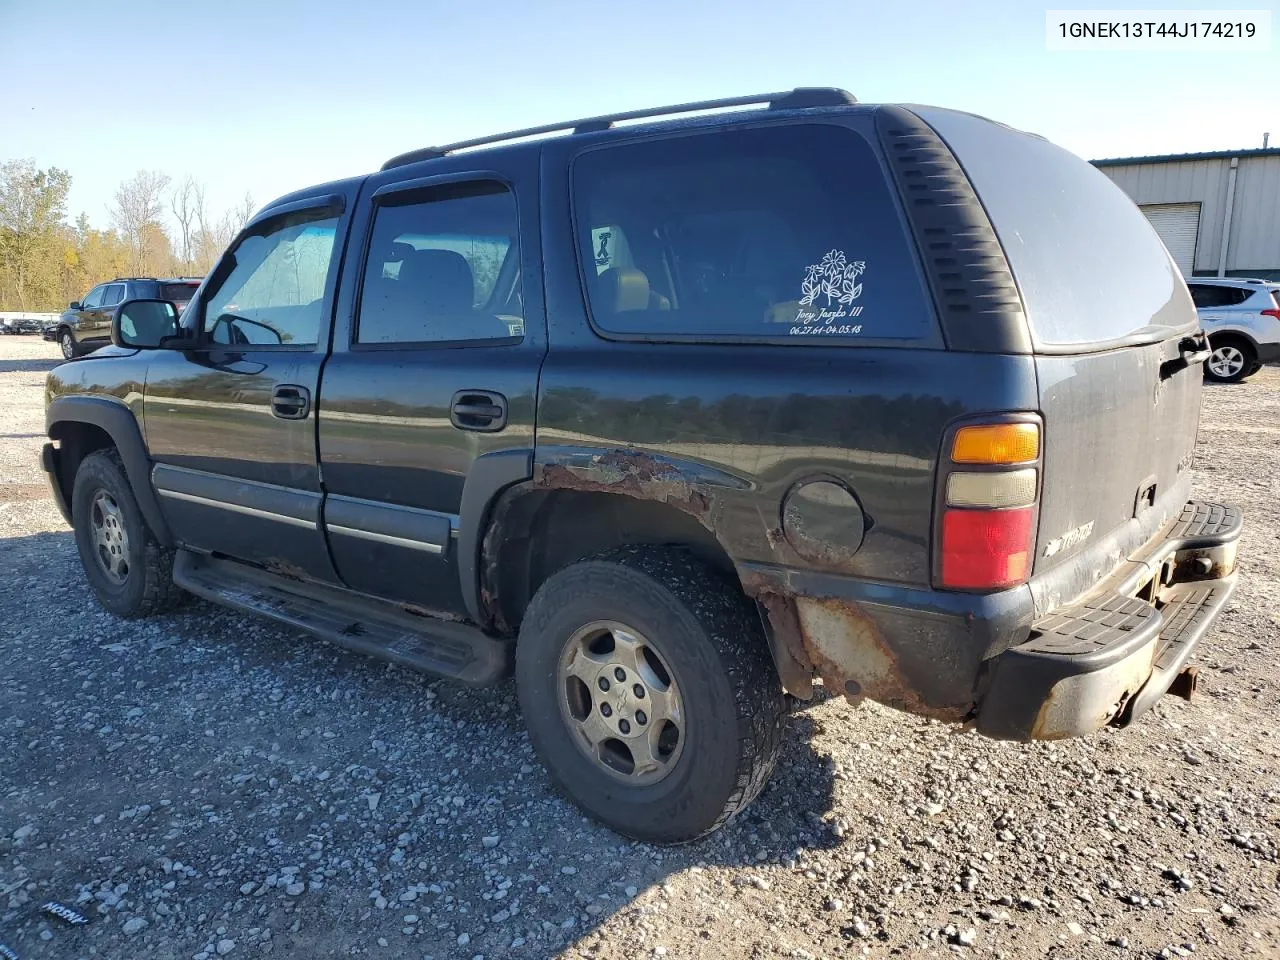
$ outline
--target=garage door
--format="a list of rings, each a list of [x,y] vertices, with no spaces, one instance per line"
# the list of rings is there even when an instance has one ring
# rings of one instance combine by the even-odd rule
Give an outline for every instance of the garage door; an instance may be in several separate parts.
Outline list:
[[[1200,203],[1141,205],[1140,209],[1151,223],[1162,240],[1173,259],[1185,277],[1190,277],[1193,272],[1200,208]]]

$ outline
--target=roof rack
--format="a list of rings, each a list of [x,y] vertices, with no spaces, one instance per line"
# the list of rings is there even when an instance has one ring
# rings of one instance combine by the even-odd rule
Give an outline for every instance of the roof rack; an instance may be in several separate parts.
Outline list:
[[[695,102],[636,110],[533,127],[454,143],[442,146],[421,148],[395,156],[381,166],[384,170],[424,160],[439,158],[457,151],[512,140],[568,130],[576,134],[608,130],[617,122],[677,114],[763,104],[775,110],[853,105],[858,102],[852,94],[840,88],[816,87],[714,100]]]

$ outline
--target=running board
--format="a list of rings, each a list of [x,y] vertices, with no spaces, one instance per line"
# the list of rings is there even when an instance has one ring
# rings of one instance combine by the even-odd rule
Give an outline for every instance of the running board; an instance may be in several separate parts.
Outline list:
[[[246,564],[179,549],[174,562],[173,579],[180,587],[204,599],[245,612],[264,616],[315,635],[346,648],[416,670],[475,686],[489,685],[504,676],[510,660],[510,645],[488,636],[474,626],[412,614],[401,607],[340,588],[290,579]]]

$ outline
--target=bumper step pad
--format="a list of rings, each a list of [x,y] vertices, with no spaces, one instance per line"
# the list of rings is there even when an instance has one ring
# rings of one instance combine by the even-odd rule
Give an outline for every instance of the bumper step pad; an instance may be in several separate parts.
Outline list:
[[[1164,589],[1159,609],[1138,598],[1109,594],[1059,611],[1034,624],[1032,638],[998,656],[978,720],[979,731],[1003,739],[1055,739],[1086,734],[1108,724],[1126,726],[1146,712],[1169,689],[1235,588],[1234,573],[1222,579],[1180,583]]]
[[[1020,653],[1110,661],[1119,658],[1148,643],[1161,622],[1160,612],[1142,599],[1119,596],[1106,596],[1054,613],[1033,625],[1033,637],[1017,648]]]
[[[1201,541],[1214,544],[1237,539],[1244,523],[1242,514],[1238,507],[1208,502],[1190,501],[1185,504],[1179,518],[1166,538],[1189,541],[1185,547],[1199,546]]]
[[[1161,611],[1162,621],[1151,677],[1141,691],[1131,699],[1115,722],[1118,726],[1127,726],[1148,711],[1169,688],[1185,666],[1200,638],[1208,631],[1211,620],[1225,605],[1234,588],[1234,577],[1229,579],[1178,584],[1166,591]]]

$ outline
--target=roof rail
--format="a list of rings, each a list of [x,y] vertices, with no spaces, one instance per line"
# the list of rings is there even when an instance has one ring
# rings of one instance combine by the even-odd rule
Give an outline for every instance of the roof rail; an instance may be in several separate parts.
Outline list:
[[[597,132],[609,129],[617,122],[676,114],[762,104],[776,110],[850,105],[858,102],[853,95],[839,88],[815,87],[713,100],[695,102],[636,110],[533,127],[458,142],[442,146],[421,148],[395,156],[382,165],[381,171],[415,162],[442,157],[457,151],[501,142],[568,130],[577,133]]]

